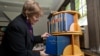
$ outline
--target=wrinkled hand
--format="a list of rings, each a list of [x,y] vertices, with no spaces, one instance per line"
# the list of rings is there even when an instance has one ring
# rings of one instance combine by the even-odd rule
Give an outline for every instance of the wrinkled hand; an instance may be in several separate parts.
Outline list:
[[[44,52],[46,51],[44,50],[42,51],[40,51],[40,55],[43,56],[50,56]]]
[[[43,38],[47,38],[46,37],[50,36],[50,34],[46,32],[40,36]]]

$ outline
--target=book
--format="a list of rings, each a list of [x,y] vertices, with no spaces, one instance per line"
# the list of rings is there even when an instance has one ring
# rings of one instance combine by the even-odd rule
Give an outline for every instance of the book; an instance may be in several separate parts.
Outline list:
[[[74,21],[73,15],[72,15],[68,13],[64,13],[64,17],[65,25],[64,29],[65,31],[69,31],[71,25]]]
[[[57,55],[59,55],[57,56],[62,55],[63,51],[66,46],[70,44],[70,36],[57,36]]]
[[[61,12],[60,16],[60,20],[61,18],[60,23],[60,32],[62,32],[64,27],[63,22],[63,14]]]
[[[56,36],[49,36],[48,38],[47,36],[46,43],[46,48],[45,53],[55,55],[57,54],[57,45],[55,44],[57,44],[56,40],[57,42]]]
[[[44,51],[48,54],[53,55],[57,55],[57,56],[61,55],[65,47],[70,44],[70,37],[68,36],[49,36],[46,41],[46,51]]]
[[[55,15],[54,17],[54,21],[55,27],[54,25],[55,29],[55,32],[58,32],[58,15]]]

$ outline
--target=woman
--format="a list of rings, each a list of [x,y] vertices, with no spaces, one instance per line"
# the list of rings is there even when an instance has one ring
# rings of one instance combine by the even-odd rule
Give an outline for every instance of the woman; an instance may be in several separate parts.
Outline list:
[[[39,52],[33,52],[32,50],[33,46],[37,43],[39,43],[43,42],[43,38],[47,37],[50,35],[47,33],[42,34],[44,35],[38,36],[34,36],[33,33],[32,25],[33,25],[37,22],[38,22],[40,18],[39,17],[43,14],[42,10],[37,2],[36,2],[32,0],[27,0],[24,4],[23,6],[22,13],[13,20],[8,26],[3,37],[2,43],[1,46],[1,52],[0,56],[1,56],[2,53],[2,56],[40,56],[41,53]]]

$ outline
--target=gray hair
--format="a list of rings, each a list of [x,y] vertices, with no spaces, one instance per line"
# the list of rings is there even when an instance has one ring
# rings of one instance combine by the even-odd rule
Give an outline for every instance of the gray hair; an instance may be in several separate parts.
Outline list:
[[[41,8],[37,2],[34,1],[36,0],[26,0],[23,6],[22,10],[22,14],[26,16],[33,16],[35,14],[42,15],[42,13],[43,13]]]

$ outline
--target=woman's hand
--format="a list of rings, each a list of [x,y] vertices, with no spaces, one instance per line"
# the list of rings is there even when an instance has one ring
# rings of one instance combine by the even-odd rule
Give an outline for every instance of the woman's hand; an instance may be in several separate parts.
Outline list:
[[[46,51],[44,50],[42,51],[40,51],[40,55],[43,56],[50,56],[44,52]]]
[[[50,34],[46,32],[40,36],[45,39],[46,38],[49,36],[50,36]]]

